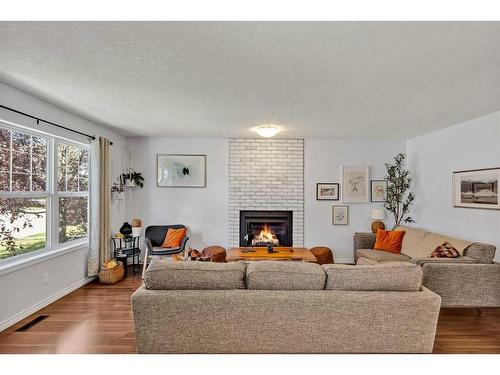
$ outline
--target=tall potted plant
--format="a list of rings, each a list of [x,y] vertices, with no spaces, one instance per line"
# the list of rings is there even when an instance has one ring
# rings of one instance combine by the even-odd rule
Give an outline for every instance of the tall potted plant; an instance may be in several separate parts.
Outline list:
[[[394,164],[385,163],[387,175],[385,177],[388,183],[386,199],[383,206],[393,215],[395,223],[395,227],[399,226],[401,222],[408,223],[414,222],[413,218],[408,215],[411,205],[416,197],[410,190],[412,180],[410,171],[406,169],[406,154],[400,152],[394,159]]]

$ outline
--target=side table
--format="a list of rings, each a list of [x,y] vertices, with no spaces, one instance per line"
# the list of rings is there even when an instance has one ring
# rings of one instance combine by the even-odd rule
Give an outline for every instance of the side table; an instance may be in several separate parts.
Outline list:
[[[141,236],[133,236],[128,236],[120,237],[112,236],[113,248],[113,257],[117,260],[124,262],[125,276],[127,275],[127,262],[129,257],[132,257],[133,265],[132,269],[135,276],[136,272],[136,266],[139,266],[139,263],[141,251],[139,247],[139,240]]]

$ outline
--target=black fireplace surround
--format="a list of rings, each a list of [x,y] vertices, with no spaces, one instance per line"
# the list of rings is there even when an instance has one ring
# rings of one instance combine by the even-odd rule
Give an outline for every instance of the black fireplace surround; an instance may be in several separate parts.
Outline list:
[[[255,235],[258,235],[265,225],[275,234],[279,242],[279,246],[289,247],[293,246],[293,211],[260,211],[262,210],[246,211],[241,210],[240,213],[240,237],[239,246],[243,247],[251,245],[251,241]],[[248,237],[248,244],[245,238],[246,234]]]

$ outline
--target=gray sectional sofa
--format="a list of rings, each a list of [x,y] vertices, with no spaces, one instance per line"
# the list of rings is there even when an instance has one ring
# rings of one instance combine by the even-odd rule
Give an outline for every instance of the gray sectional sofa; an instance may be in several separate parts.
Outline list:
[[[421,265],[423,272],[423,280],[422,285],[440,295],[443,307],[500,307],[500,264],[493,261],[495,254],[495,246],[487,244],[470,242],[441,235],[423,230],[406,227],[400,227],[396,230],[406,230],[400,255],[374,249],[376,235],[371,233],[355,233],[354,238],[354,257],[357,265],[377,265],[398,262]],[[462,256],[455,258],[429,258],[434,246],[447,240],[462,251]]]
[[[373,266],[321,265],[299,262],[246,262],[224,263],[194,262],[170,262],[163,260],[153,260],[145,274],[144,283],[132,296],[132,303],[138,352],[143,353],[428,353],[432,351],[441,300],[439,296],[421,285],[422,277],[421,267],[407,263],[384,264]]]

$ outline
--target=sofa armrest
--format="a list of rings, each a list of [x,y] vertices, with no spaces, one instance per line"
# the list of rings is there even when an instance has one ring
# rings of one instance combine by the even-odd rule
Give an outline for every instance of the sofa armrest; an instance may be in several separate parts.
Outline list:
[[[185,236],[182,241],[180,245],[180,248],[181,252],[185,252],[185,248],[186,244],[189,239],[189,237],[187,236]]]
[[[372,233],[357,232],[354,234],[353,241],[354,259],[356,263],[357,259],[356,250],[361,249],[373,249],[375,244],[376,236],[376,235]]]
[[[482,243],[474,243],[465,249],[463,255],[473,258],[477,261],[477,263],[491,264],[495,256],[496,246]]]
[[[422,266],[423,274],[423,285],[441,296],[443,301],[443,307],[500,307],[500,263],[484,264],[475,263],[475,264],[427,263]]]

